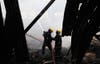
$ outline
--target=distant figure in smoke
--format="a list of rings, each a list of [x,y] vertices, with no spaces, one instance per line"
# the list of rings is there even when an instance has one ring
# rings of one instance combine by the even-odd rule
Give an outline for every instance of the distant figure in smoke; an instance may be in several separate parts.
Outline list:
[[[61,32],[62,31],[58,30],[56,31],[56,35],[54,39],[55,41],[55,56],[58,57],[59,55],[59,58],[61,54],[62,42],[61,35],[60,34]]]
[[[44,40],[42,48],[42,54],[45,54],[45,47],[47,46],[49,48],[50,52],[52,52],[52,48],[51,43],[53,38],[52,38],[51,34],[53,31],[50,27],[49,29],[46,33],[45,30],[43,34]]]

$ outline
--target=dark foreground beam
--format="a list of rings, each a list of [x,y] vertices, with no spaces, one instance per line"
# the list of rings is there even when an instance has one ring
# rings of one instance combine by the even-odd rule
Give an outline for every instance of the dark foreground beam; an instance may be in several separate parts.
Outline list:
[[[4,51],[7,51],[7,56],[8,60],[10,60],[12,56],[12,53],[15,53],[16,58],[17,62],[24,62],[29,61],[29,55],[27,46],[26,41],[24,30],[23,24],[20,11],[18,3],[18,0],[4,0],[4,4],[6,9],[6,13],[5,26],[5,39],[6,43],[5,44],[7,45],[7,49]],[[9,64],[11,64],[10,62]]]

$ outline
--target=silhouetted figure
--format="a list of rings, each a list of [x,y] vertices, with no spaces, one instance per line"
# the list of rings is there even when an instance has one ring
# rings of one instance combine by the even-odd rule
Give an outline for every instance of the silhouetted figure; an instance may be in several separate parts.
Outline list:
[[[52,54],[52,47],[51,43],[53,38],[52,39],[51,33],[54,31],[50,28],[47,32],[44,31],[43,35],[44,39],[42,49],[42,54],[46,53],[45,52],[45,47],[47,46]]]
[[[7,49],[4,51],[8,51],[6,52],[7,54],[7,58],[6,59],[8,60],[8,64],[11,64],[10,61],[11,60],[13,55],[14,55],[16,62],[17,63],[26,64],[27,61],[29,61],[29,55],[26,42],[25,36],[24,29],[21,16],[19,7],[18,2],[18,0],[4,0],[4,4],[6,9],[6,13],[5,26],[5,42],[6,40],[5,44],[7,45]]]
[[[62,44],[62,39],[60,34],[61,32],[62,31],[58,30],[56,31],[56,35],[54,39],[55,41],[55,49],[54,47],[55,51],[55,59],[60,59],[61,58],[61,54]]]
[[[72,56],[72,60],[75,62],[72,64],[77,63],[75,64],[80,64],[83,57],[85,53],[89,46],[93,36],[94,36],[97,31],[97,30],[100,25],[99,18],[100,12],[99,14],[100,4],[99,6],[100,2],[97,0],[83,0],[80,2],[78,1],[76,0],[76,2],[70,0],[69,3],[72,4],[67,6],[65,13],[66,12],[74,11],[72,16],[69,15],[67,14],[65,14],[65,18],[68,18],[70,19],[68,20],[69,19],[65,19],[63,23],[63,35],[69,34],[70,31],[72,33],[71,48]],[[80,4],[78,3],[82,3],[82,6],[81,6],[79,11],[78,8],[79,6],[78,7],[77,4],[79,5]],[[72,24],[71,22],[72,26],[71,24],[70,26],[66,23],[70,22],[71,19]],[[72,28],[68,28],[72,31],[67,30],[68,26],[69,27],[71,26]],[[67,11],[68,8],[72,8],[71,9]],[[74,27],[73,27],[73,23],[74,23]],[[69,16],[68,17],[66,16],[68,15]],[[72,19],[76,18],[75,19],[75,20]],[[68,4],[68,2],[66,3]],[[77,11],[78,10],[78,13]],[[66,25],[67,24],[67,27]]]

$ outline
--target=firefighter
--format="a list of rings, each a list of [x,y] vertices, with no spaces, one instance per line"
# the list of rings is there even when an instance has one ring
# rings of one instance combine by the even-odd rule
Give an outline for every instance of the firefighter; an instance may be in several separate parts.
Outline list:
[[[56,35],[54,39],[55,41],[55,57],[60,57],[61,53],[62,43],[61,34],[60,36],[61,31],[59,30],[57,30],[56,33]]]
[[[42,48],[42,54],[45,54],[45,47],[47,46],[49,49],[51,54],[52,52],[52,48],[51,43],[53,38],[52,38],[51,34],[53,31],[53,29],[52,28],[48,28],[50,29],[46,32],[45,30],[43,34],[44,40]]]

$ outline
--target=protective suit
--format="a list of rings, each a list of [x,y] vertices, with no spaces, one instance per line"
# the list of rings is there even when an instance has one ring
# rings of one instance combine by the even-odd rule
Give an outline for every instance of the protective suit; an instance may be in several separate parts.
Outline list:
[[[52,52],[52,47],[51,43],[53,38],[52,39],[51,33],[54,32],[50,29],[46,32],[44,31],[43,35],[44,39],[42,49],[42,54],[46,53],[45,52],[45,47],[47,46],[49,49],[51,54]]]
[[[62,43],[62,39],[60,33],[60,31],[56,31],[56,35],[54,39],[55,41],[55,56],[60,56],[61,55]]]

